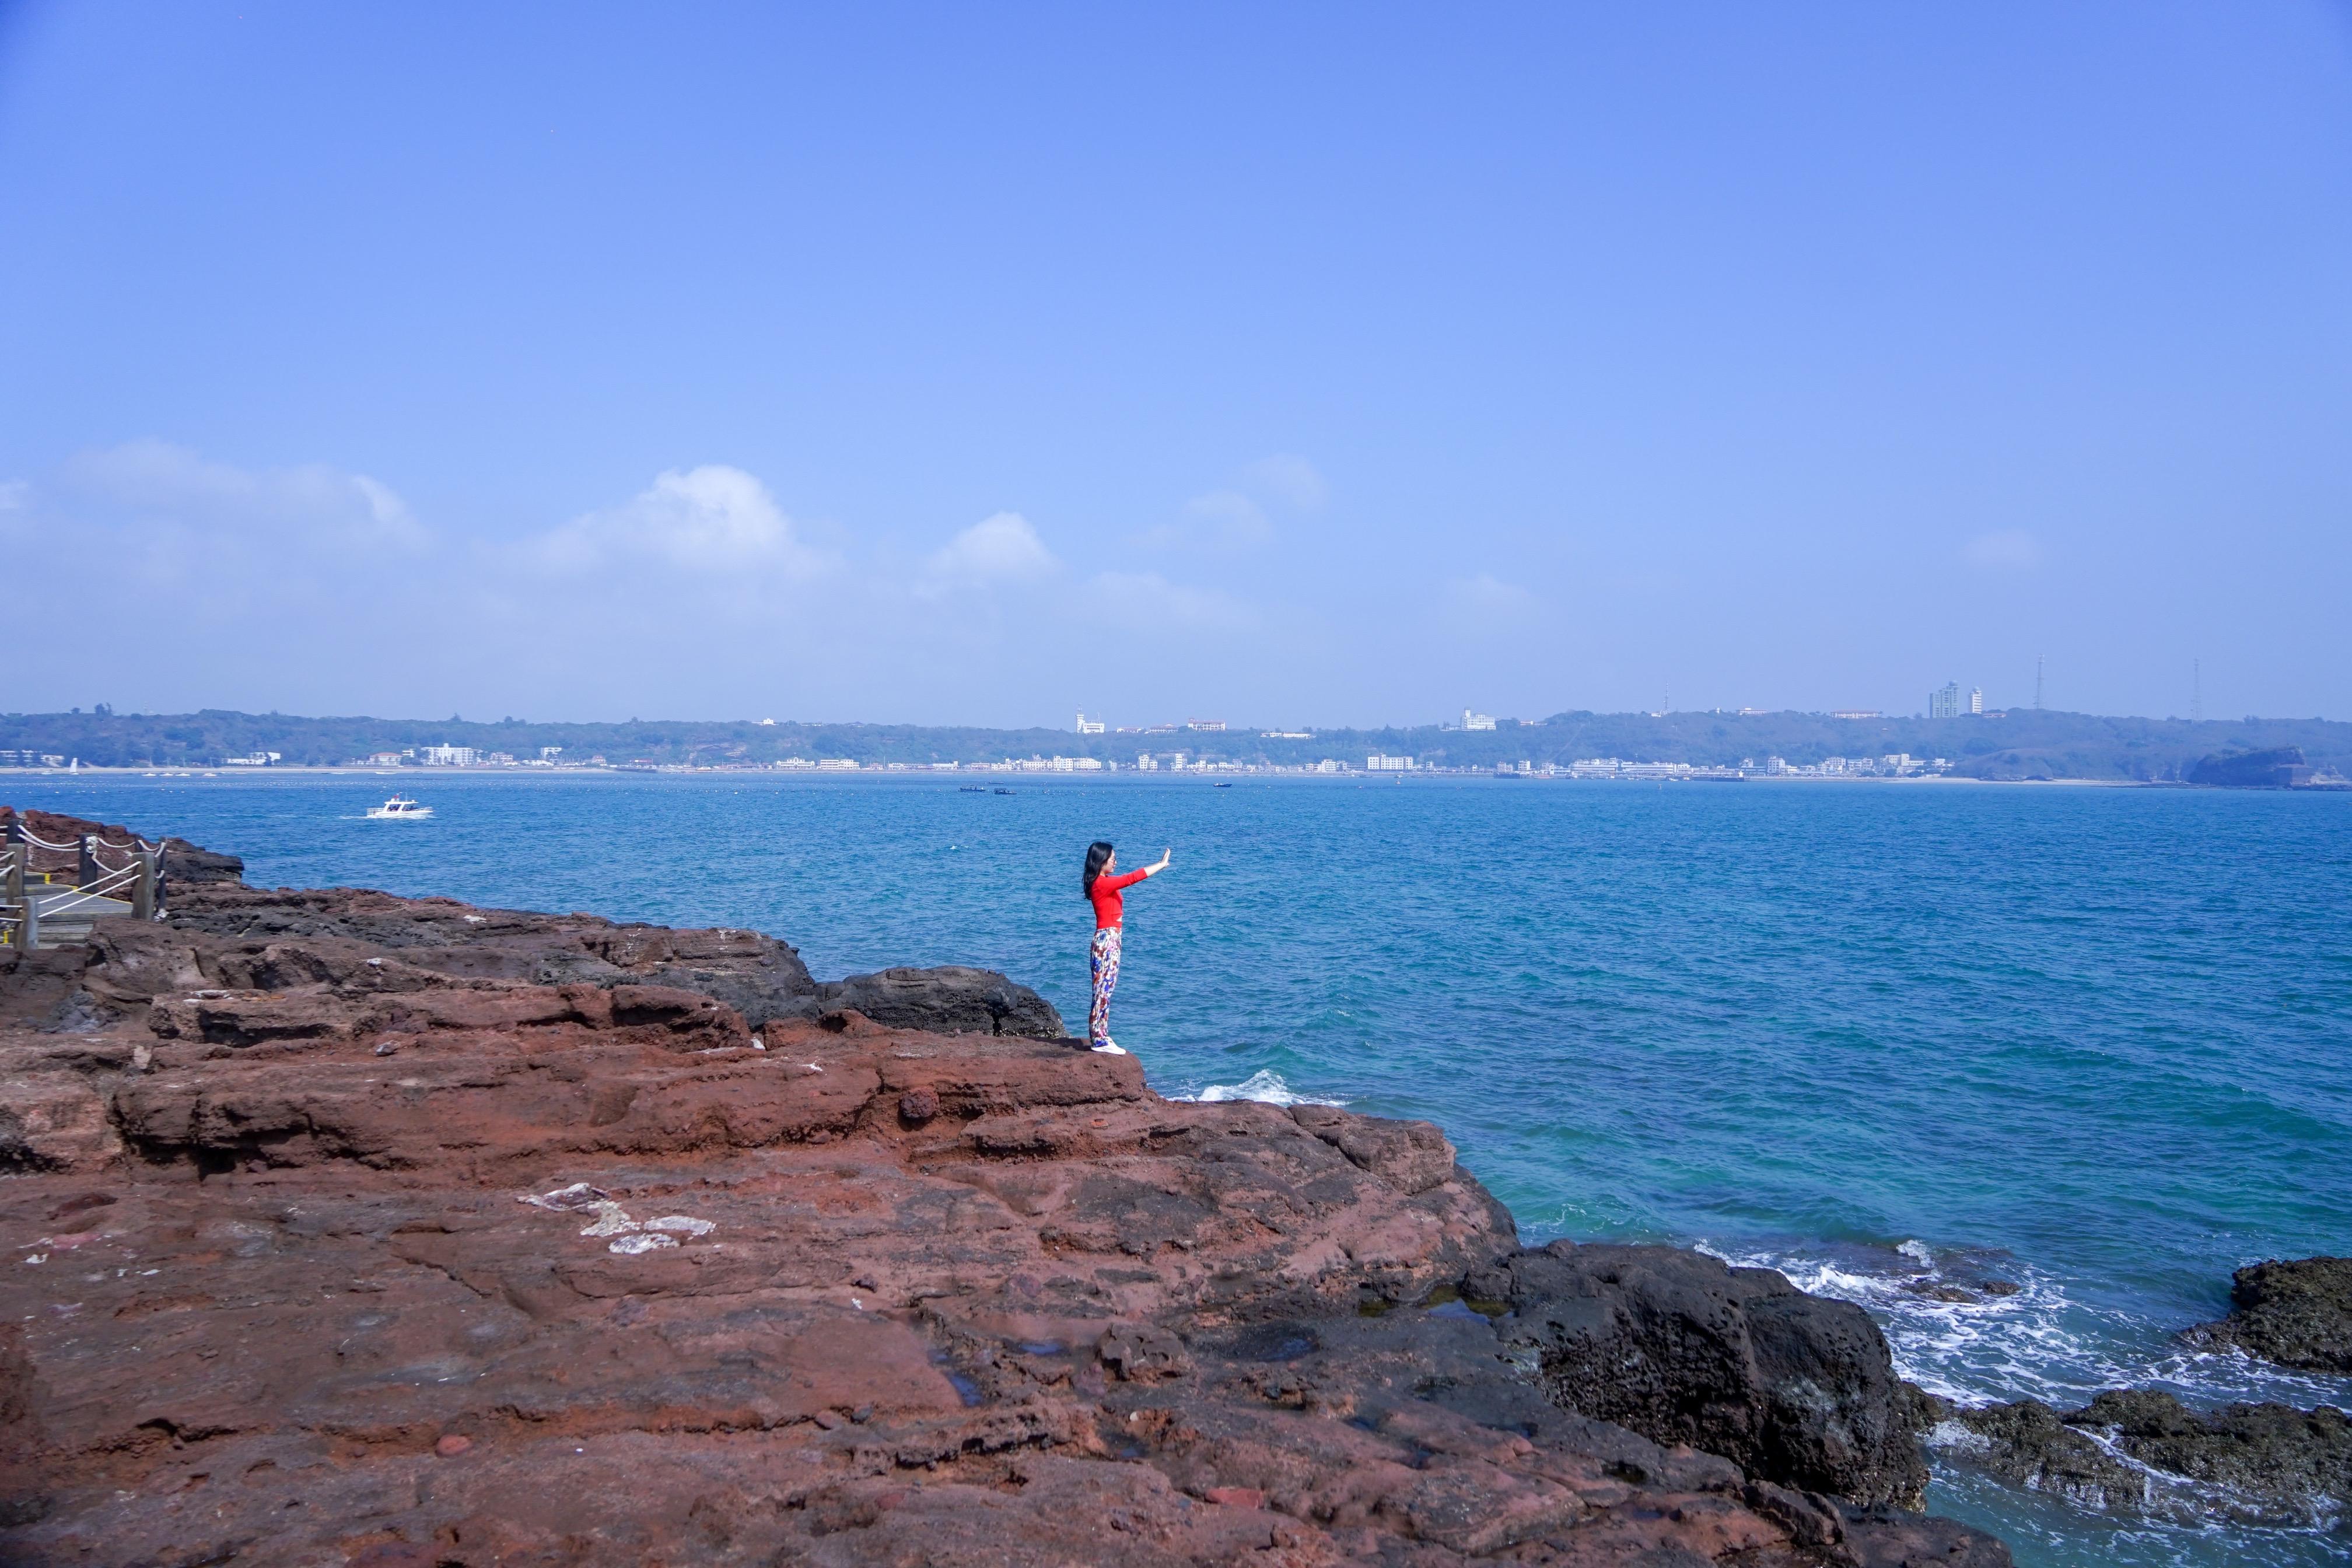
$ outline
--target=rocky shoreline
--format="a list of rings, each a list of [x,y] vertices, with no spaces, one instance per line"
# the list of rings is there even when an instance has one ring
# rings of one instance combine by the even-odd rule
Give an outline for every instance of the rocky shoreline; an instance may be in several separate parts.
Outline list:
[[[1320,1107],[1171,1103],[1150,1092],[1136,1062],[1078,1050],[1037,994],[983,970],[903,970],[820,984],[787,944],[745,931],[675,931],[360,891],[249,889],[234,859],[172,842],[164,920],[103,922],[86,947],[0,956],[0,1552],[9,1563],[1107,1563],[2002,1564],[2010,1556],[1990,1536],[1916,1512],[1927,1478],[1921,1435],[1953,1416],[1895,1376],[1885,1340],[1862,1310],[1672,1247],[1518,1247],[1512,1221],[1434,1127]],[[98,826],[30,814],[54,842]]]

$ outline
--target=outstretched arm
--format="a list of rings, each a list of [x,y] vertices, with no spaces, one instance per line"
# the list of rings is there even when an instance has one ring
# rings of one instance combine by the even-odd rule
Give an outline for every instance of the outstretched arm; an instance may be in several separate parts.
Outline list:
[[[1168,868],[1172,851],[1168,849],[1163,849],[1163,853],[1159,861],[1143,868],[1144,875],[1148,877]]]

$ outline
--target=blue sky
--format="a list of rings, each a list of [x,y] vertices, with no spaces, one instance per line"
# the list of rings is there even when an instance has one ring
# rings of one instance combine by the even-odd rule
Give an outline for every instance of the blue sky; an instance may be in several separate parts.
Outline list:
[[[1328,724],[1659,706],[1918,707],[1948,678],[2025,703],[2042,654],[2053,707],[2185,715],[2198,660],[2207,712],[2345,716],[2352,700],[2352,10],[2340,4],[1895,6],[594,6],[0,4],[0,545],[78,611],[99,593],[152,633],[46,638],[10,658],[6,705],[614,718],[644,715],[1007,722],[1183,719]]]

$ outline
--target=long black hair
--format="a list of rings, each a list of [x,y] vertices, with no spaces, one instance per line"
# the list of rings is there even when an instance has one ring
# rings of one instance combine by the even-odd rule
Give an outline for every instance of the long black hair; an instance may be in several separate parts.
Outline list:
[[[1096,841],[1089,845],[1086,854],[1082,877],[1084,891],[1090,896],[1093,886],[1112,855],[1114,847],[1109,841]]]

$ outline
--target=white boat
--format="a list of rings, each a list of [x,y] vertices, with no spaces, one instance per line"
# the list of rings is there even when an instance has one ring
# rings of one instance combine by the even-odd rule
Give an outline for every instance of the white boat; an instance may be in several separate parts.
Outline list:
[[[381,806],[366,812],[367,819],[421,819],[433,816],[433,808],[420,805],[413,799],[395,794]]]

